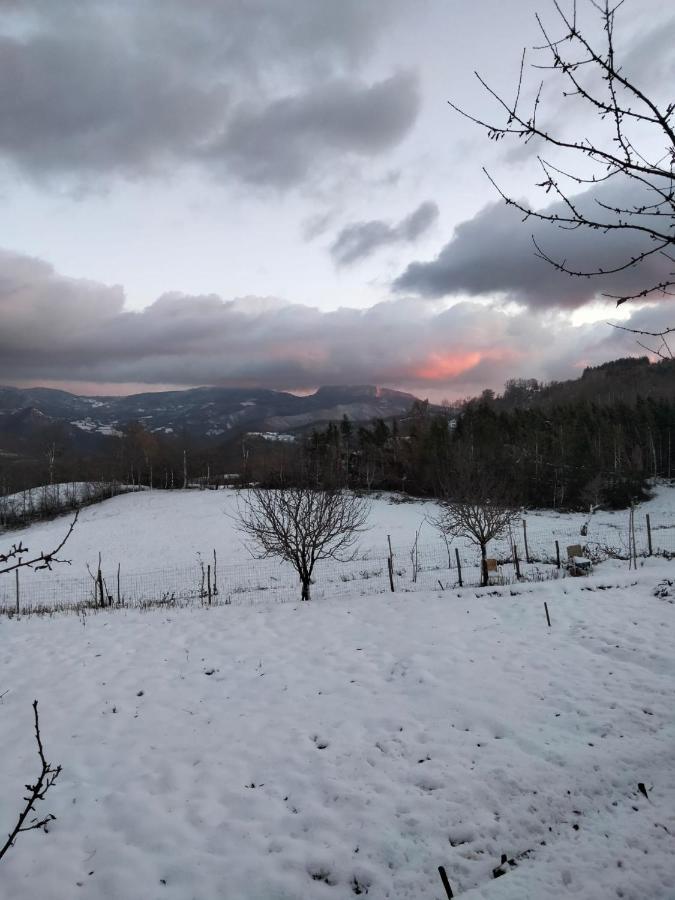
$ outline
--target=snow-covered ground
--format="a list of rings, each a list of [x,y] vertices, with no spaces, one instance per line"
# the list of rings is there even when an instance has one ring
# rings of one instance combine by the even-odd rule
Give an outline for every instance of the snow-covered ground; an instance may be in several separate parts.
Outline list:
[[[589,578],[497,588],[317,600],[312,603],[145,612],[122,610],[91,615],[0,620],[0,834],[12,828],[24,791],[37,772],[30,702],[38,697],[47,758],[64,769],[39,811],[57,816],[48,833],[24,833],[0,864],[0,896],[17,900],[156,900],[306,900],[368,898],[444,900],[437,867],[444,864],[456,897],[525,900],[572,897],[576,900],[671,900],[675,894],[675,656],[675,591],[666,585],[661,598],[653,594],[658,581],[675,578],[675,563],[651,559],[636,573],[612,562]],[[517,864],[495,880],[502,853]],[[543,601],[548,603],[553,627],[546,626]]]
[[[86,567],[96,572],[100,552],[107,586],[115,595],[118,564],[121,572],[121,596],[151,598],[197,588],[201,579],[199,560],[209,565],[216,550],[221,589],[255,600],[272,590],[282,599],[295,599],[297,579],[291,571],[274,561],[254,562],[234,524],[238,495],[237,490],[147,491],[125,494],[81,510],[77,526],[62,555],[72,561],[72,565],[57,567],[54,572],[22,572],[21,595],[26,604],[87,599],[93,584]],[[466,583],[479,581],[477,549],[459,538],[448,551],[427,519],[436,509],[432,502],[394,502],[397,498],[385,494],[371,502],[371,528],[360,540],[360,553],[369,560],[344,567],[337,564],[324,567],[317,575],[317,591],[325,590],[329,594],[374,592],[374,578],[380,591],[389,590],[385,561],[388,550],[388,534],[391,538],[401,589],[433,588],[439,580],[445,587],[458,581],[453,548],[459,548]],[[522,523],[515,524],[513,532],[523,568],[528,577],[550,577],[557,574],[552,563],[557,539],[563,563],[568,545],[589,543],[594,547],[611,547],[627,555],[628,541],[628,513],[596,511],[592,516],[528,510],[525,514],[530,554],[537,559],[548,558],[549,564],[526,566]],[[635,515],[638,549],[646,550],[646,514],[651,516],[653,550],[675,552],[675,487],[660,485],[653,499],[637,508]],[[68,518],[64,517],[0,535],[0,546],[19,540],[32,551],[49,550],[58,545],[68,525]],[[413,586],[410,552],[418,530],[422,574]],[[14,599],[14,583],[0,581],[0,604],[11,604]],[[507,539],[492,543],[489,553],[506,558],[510,553]],[[502,569],[506,579],[514,577],[513,565]],[[581,536],[583,524],[588,523],[588,535]]]
[[[73,561],[66,574],[74,577],[86,574],[86,564],[96,563],[99,551],[112,565],[122,561],[125,570],[133,572],[194,565],[198,552],[207,557],[215,547],[222,565],[249,562],[251,558],[236,529],[233,517],[237,510],[238,490],[147,491],[124,494],[82,510],[77,527],[69,542],[67,556]],[[416,530],[433,507],[430,503],[391,504],[385,496],[372,502],[371,515],[372,526],[361,542],[364,549],[376,548],[384,552],[387,548],[387,534],[391,534],[393,543],[406,546],[414,540]],[[58,543],[69,521],[63,517],[4,534],[4,542],[20,540],[32,549],[49,549],[51,544]],[[429,538],[436,538],[431,526],[425,526]]]

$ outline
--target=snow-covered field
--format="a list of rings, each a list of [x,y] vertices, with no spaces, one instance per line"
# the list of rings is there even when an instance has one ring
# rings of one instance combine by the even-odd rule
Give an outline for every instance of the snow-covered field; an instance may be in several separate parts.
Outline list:
[[[127,571],[140,572],[164,567],[194,565],[198,552],[205,556],[215,547],[222,564],[244,563],[251,558],[235,527],[238,491],[147,491],[127,493],[83,509],[77,527],[68,544],[68,556],[73,562],[67,573],[73,576],[86,575],[86,563],[96,563],[99,551],[112,564],[122,563]],[[391,495],[383,494],[371,502],[371,529],[361,538],[362,549],[377,553],[387,553],[387,534],[401,552],[411,546],[421,525],[420,542],[439,542],[438,533],[425,519],[436,510],[433,502],[392,502]],[[535,510],[525,512],[531,545],[547,541],[551,551],[554,534],[579,542],[581,526],[588,521],[588,539],[619,543],[627,535],[628,512],[596,511],[593,515]],[[675,547],[675,486],[659,485],[653,499],[636,507],[636,527],[643,534],[646,513],[650,513],[655,546],[661,535]],[[32,548],[48,549],[60,540],[68,524],[68,517],[63,517],[4,534],[4,542],[21,540]],[[522,548],[522,532],[518,528],[516,534]]]
[[[0,834],[12,828],[26,785],[38,773],[30,702],[38,697],[47,758],[64,769],[40,810],[57,816],[48,833],[24,833],[0,864],[0,896],[9,900],[193,900],[346,900],[354,897],[444,900],[437,867],[444,864],[456,897],[525,900],[556,898],[671,900],[675,895],[675,656],[675,590],[654,596],[656,583],[675,576],[675,563],[651,559],[636,573],[617,563],[606,563],[589,578],[497,588],[371,596],[300,603],[145,612],[122,610],[91,615],[0,620]],[[516,864],[495,880],[502,853]],[[553,627],[547,628],[543,600],[547,600]]]
[[[86,564],[95,564],[99,551],[112,565],[122,561],[125,570],[133,572],[194,565],[198,552],[207,557],[215,547],[222,565],[249,562],[251,557],[235,528],[233,516],[236,512],[238,491],[229,489],[217,491],[148,491],[124,494],[82,510],[77,527],[69,542],[67,556],[73,562],[67,571],[68,576],[86,575]],[[392,504],[385,497],[372,503],[372,526],[361,542],[364,548],[387,549],[387,534],[391,534],[393,543],[407,545],[414,540],[415,532],[434,505],[427,503]],[[69,520],[63,517],[5,534],[5,540],[21,540],[32,548],[46,549],[61,538]],[[433,535],[433,528],[425,525],[429,538]]]
[[[273,590],[280,599],[295,599],[297,580],[292,572],[274,561],[254,562],[236,529],[234,519],[238,494],[236,490],[213,491],[147,491],[122,495],[81,510],[79,522],[62,555],[73,562],[70,566],[58,566],[54,572],[21,573],[21,596],[25,604],[83,600],[90,595],[93,583],[86,569],[97,570],[99,552],[107,587],[115,595],[118,564],[121,572],[121,595],[131,598],[157,598],[177,591],[196,590],[200,581],[199,559],[207,566],[216,550],[221,593],[234,590],[236,596],[256,601]],[[351,566],[327,565],[318,574],[315,592],[350,594],[388,590],[385,560],[390,534],[401,589],[435,588],[439,579],[445,587],[458,581],[456,569],[448,569],[448,561],[454,566],[454,546],[460,551],[466,584],[479,581],[477,548],[457,539],[449,554],[435,529],[426,520],[436,507],[430,502],[397,503],[387,494],[372,501],[370,530],[360,540],[360,552],[369,560]],[[612,547],[626,555],[628,544],[628,512],[595,512],[592,516],[528,510],[525,514],[531,555],[549,560],[549,564],[526,567],[523,528],[518,522],[513,531],[527,577],[551,577],[557,574],[552,561],[557,539],[564,562],[567,545],[590,542],[593,547]],[[646,514],[651,515],[653,550],[675,552],[675,487],[660,485],[654,498],[638,507],[635,514],[638,550],[646,550]],[[70,519],[63,517],[0,535],[0,546],[19,540],[32,551],[49,550],[59,544]],[[419,528],[419,555],[424,572],[413,586],[410,551]],[[0,604],[11,605],[14,599],[14,583],[0,582]],[[507,539],[492,544],[489,553],[504,557],[510,555]],[[506,578],[514,577],[513,565],[502,569]],[[588,523],[588,536],[580,536],[583,524]]]

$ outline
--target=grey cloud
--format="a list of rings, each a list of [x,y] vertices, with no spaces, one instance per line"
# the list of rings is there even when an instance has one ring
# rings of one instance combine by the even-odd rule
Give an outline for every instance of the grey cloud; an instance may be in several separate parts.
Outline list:
[[[393,244],[413,242],[429,229],[438,217],[438,206],[434,203],[429,201],[423,203],[415,210],[395,225],[380,220],[352,223],[341,230],[331,246],[330,251],[336,263],[343,265],[349,264],[369,256],[381,247]]]
[[[0,252],[0,382],[80,382],[90,390],[97,383],[252,385],[301,389],[328,383],[374,383],[412,388],[422,393],[441,389],[456,397],[501,385],[510,376],[554,377],[572,376],[580,366],[604,361],[620,353],[636,353],[634,337],[602,325],[574,328],[545,314],[510,314],[471,301],[440,311],[411,299],[383,302],[369,309],[342,308],[331,312],[269,298],[246,297],[227,301],[215,295],[195,296],[168,293],[140,312],[126,310],[122,288],[62,277],[41,261]],[[634,322],[667,322],[665,308],[653,313],[636,312]]]
[[[634,292],[665,277],[673,266],[663,256],[655,255],[641,265],[610,276],[586,278],[573,277],[557,271],[548,263],[537,256],[532,237],[552,259],[565,260],[569,267],[579,271],[591,271],[611,268],[635,255],[641,247],[634,232],[624,231],[609,233],[584,229],[570,230],[533,219],[523,221],[522,213],[500,201],[485,206],[472,219],[462,222],[435,259],[427,262],[414,261],[394,282],[394,291],[415,293],[428,298],[465,294],[473,296],[505,295],[515,301],[539,308],[553,307],[574,308],[592,300],[602,293],[619,294]],[[577,207],[597,216],[595,198],[624,205],[639,202],[632,186],[617,192],[611,183],[594,191],[590,190],[575,197]],[[560,202],[544,208],[547,213],[563,215],[567,212]],[[649,249],[652,245],[645,242],[642,248]]]
[[[283,187],[301,180],[314,165],[328,155],[340,155],[346,152],[361,155],[374,155],[399,142],[412,126],[419,108],[417,81],[412,73],[400,73],[381,82],[365,85],[352,81],[337,81],[315,87],[303,93],[276,100],[262,107],[247,105],[236,110],[229,123],[224,137],[208,150],[209,157],[222,159],[245,181]]]
[[[5,38],[0,41],[0,152],[36,175],[58,171],[136,173],[163,165],[171,158],[190,157],[214,129],[227,108],[228,91],[223,84],[199,85],[176,73],[172,78],[161,63],[151,59],[139,60],[130,49],[112,46],[94,36],[92,40],[67,42],[51,37],[37,37],[28,44]]]
[[[251,181],[287,185],[301,180],[316,164],[346,154],[375,154],[389,149],[407,133],[416,118],[418,101],[414,77],[403,73],[373,84],[359,79],[359,68],[388,24],[374,0],[352,0],[329,6],[309,0],[280,0],[270,3],[206,0],[190,7],[178,0],[166,0],[159,14],[155,5],[126,0],[113,4],[96,0],[84,5],[68,0],[58,3],[31,0],[10,6],[0,25],[0,156],[33,177],[66,177],[78,181],[114,174],[129,177],[156,171],[167,172],[187,163],[216,168],[219,173]],[[391,0],[387,8],[393,17],[401,3]]]

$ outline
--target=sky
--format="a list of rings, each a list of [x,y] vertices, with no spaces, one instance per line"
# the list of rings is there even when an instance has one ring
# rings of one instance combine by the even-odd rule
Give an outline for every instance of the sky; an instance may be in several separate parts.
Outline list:
[[[540,41],[535,12],[556,31],[556,13],[550,0],[419,0],[414,5],[403,0],[194,0],[0,0],[0,384],[61,386],[82,393],[118,393],[194,385],[259,386],[305,392],[324,384],[372,384],[400,388],[434,399],[465,397],[521,376],[548,380],[575,377],[587,366],[640,351],[632,335],[610,327],[609,320],[652,331],[675,322],[667,301],[616,308],[601,292],[632,290],[645,275],[628,271],[605,283],[561,275],[534,254],[533,233],[551,255],[594,268],[635,250],[632,243],[532,224],[502,202],[482,167],[511,195],[547,208],[553,201],[539,189],[538,148],[507,141],[496,142],[452,109],[449,99],[482,118],[496,115],[474,72],[510,96],[515,91],[522,49]],[[617,48],[634,78],[656,97],[675,77],[675,16],[657,0],[626,0],[617,19]],[[565,102],[545,71],[542,114],[564,134],[596,135],[597,123],[575,99]],[[528,68],[522,98],[531,100],[542,73]],[[589,4],[579,0],[580,16],[594,34]]]

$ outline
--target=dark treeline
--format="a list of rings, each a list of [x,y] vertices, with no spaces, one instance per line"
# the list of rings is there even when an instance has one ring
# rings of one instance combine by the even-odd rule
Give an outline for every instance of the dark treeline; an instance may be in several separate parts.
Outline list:
[[[585,369],[580,378],[564,381],[553,381],[543,385],[535,379],[511,379],[507,381],[502,395],[498,397],[490,390],[483,392],[483,398],[495,401],[499,408],[510,409],[528,407],[548,408],[585,401],[604,406],[623,402],[632,407],[642,398],[672,400],[675,395],[675,360],[668,359],[653,363],[645,356],[623,358]]]
[[[12,451],[0,452],[0,495],[10,494],[37,486],[74,482],[101,482],[160,488],[183,488],[188,484],[204,482],[223,485],[226,474],[246,472],[241,443],[234,442],[223,447],[199,442],[186,433],[175,436],[149,432],[141,423],[131,422],[124,427],[121,436],[101,438],[94,447],[81,448],[68,430],[55,427],[44,430]]]
[[[633,406],[622,402],[606,405],[583,401],[545,409],[499,409],[496,404],[482,400],[467,402],[457,419],[427,414],[425,404],[419,404],[409,419],[400,423],[375,422],[370,428],[353,429],[348,422],[330,426],[325,432],[312,435],[305,445],[300,472],[323,482],[336,482],[367,489],[396,489],[423,496],[460,495],[469,471],[474,484],[494,485],[497,480],[503,497],[518,505],[578,509],[597,503],[618,508],[645,497],[645,484],[650,477],[671,477],[674,471],[672,438],[675,434],[675,401],[640,399]]]

